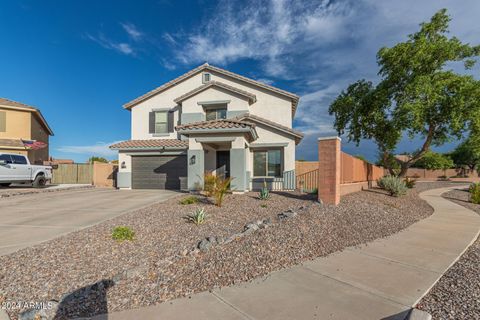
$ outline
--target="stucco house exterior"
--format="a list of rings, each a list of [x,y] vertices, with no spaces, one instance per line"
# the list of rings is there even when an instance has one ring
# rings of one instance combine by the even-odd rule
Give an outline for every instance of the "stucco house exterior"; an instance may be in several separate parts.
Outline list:
[[[204,64],[196,68],[124,105],[131,113],[131,140],[116,143],[109,148],[119,151],[119,170],[116,184],[121,188],[149,188],[197,190],[203,188],[203,178],[205,171],[232,177],[231,189],[235,192],[243,192],[260,188],[265,181],[271,189],[282,190],[290,190],[295,188],[295,147],[301,141],[303,134],[291,128],[299,99],[297,95],[208,64]]]
[[[53,132],[39,109],[19,102],[4,98],[0,98],[0,152],[7,153],[16,153],[24,155],[28,157],[30,162],[36,164],[40,164],[49,159],[49,137],[53,136]],[[46,146],[39,149],[29,148],[25,142],[42,142]]]

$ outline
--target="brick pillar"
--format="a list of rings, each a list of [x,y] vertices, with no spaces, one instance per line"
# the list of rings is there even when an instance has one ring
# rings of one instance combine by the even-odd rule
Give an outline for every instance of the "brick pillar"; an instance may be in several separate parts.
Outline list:
[[[318,139],[318,158],[319,162],[318,187],[318,200],[326,204],[338,205],[340,201],[340,190],[341,168],[341,139],[338,137],[323,137]]]

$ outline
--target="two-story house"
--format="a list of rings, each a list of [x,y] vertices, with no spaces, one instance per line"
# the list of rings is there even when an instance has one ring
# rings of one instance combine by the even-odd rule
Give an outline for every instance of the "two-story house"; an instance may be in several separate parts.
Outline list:
[[[278,190],[290,190],[295,188],[295,148],[302,138],[304,134],[292,129],[292,123],[299,100],[297,95],[208,64],[204,64],[124,105],[131,113],[131,140],[114,144],[110,148],[119,151],[119,168],[117,185],[122,188],[146,188],[198,190],[202,188],[204,173],[209,172],[232,177],[231,189],[237,193],[260,188],[265,181],[270,188]]]
[[[46,121],[41,112],[37,108],[4,98],[0,98],[0,152],[7,153],[16,153],[28,156],[31,163],[40,164],[49,159],[49,137],[53,136],[53,132]],[[39,149],[28,147],[36,142],[42,143],[43,147]]]

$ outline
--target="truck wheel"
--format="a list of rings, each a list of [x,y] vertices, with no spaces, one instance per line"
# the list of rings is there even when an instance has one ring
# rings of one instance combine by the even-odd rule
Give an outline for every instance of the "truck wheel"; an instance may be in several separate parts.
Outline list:
[[[33,187],[36,188],[40,188],[45,187],[47,181],[43,175],[37,175],[34,181],[33,182]]]
[[[12,184],[10,183],[0,183],[0,186],[3,187],[8,187]]]

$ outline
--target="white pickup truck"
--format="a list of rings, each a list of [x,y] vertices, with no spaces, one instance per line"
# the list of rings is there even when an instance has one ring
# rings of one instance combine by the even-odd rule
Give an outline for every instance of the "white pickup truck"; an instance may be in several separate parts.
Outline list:
[[[23,155],[17,154],[0,153],[0,186],[7,187],[14,183],[19,183],[23,184],[30,183],[36,188],[43,187],[52,179],[52,167],[40,165],[31,165],[27,157]]]

